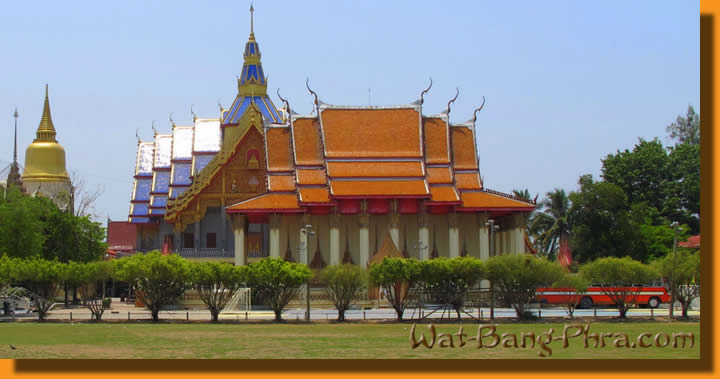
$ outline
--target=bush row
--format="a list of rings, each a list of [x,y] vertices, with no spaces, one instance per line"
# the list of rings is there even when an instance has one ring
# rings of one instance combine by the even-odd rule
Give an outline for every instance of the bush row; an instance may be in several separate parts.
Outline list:
[[[285,261],[279,258],[267,258],[246,266],[235,266],[225,263],[193,262],[176,255],[165,255],[154,251],[113,260],[84,263],[71,262],[67,264],[35,258],[27,259],[0,257],[0,287],[10,284],[21,285],[36,295],[31,300],[43,321],[62,283],[67,282],[78,287],[83,302],[91,312],[93,319],[101,320],[105,307],[97,286],[110,279],[129,283],[139,299],[151,312],[153,320],[157,320],[160,309],[177,302],[187,289],[195,289],[215,320],[240,288],[249,287],[273,309],[276,320],[281,320],[282,311],[303,286],[313,277],[322,284],[326,294],[338,311],[338,320],[345,320],[345,313],[369,286],[380,288],[396,312],[397,320],[402,320],[404,311],[411,301],[421,302],[430,301],[454,310],[460,319],[469,293],[483,279],[490,280],[495,291],[506,304],[514,308],[519,318],[526,318],[528,304],[532,303],[537,288],[554,286],[584,291],[589,283],[603,283],[624,318],[631,303],[632,293],[616,293],[617,287],[629,283],[646,283],[660,277],[667,279],[673,277],[679,300],[683,306],[683,315],[687,316],[687,306],[697,294],[688,294],[682,291],[689,284],[699,282],[699,255],[685,252],[672,261],[667,257],[647,265],[629,258],[602,258],[580,267],[579,274],[570,274],[557,263],[527,255],[512,255],[498,256],[485,261],[470,257],[440,258],[424,261],[408,258],[387,258],[366,270],[356,265],[329,266],[314,273],[305,265]],[[571,317],[575,301],[567,306]]]

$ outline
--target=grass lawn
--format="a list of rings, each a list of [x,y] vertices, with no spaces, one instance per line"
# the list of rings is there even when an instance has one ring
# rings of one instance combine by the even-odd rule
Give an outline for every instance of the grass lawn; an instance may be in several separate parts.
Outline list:
[[[460,348],[458,337],[453,335],[453,348],[439,348],[439,339],[431,350],[422,345],[412,350],[410,340],[411,324],[383,323],[373,324],[349,323],[345,324],[329,323],[306,324],[298,323],[178,324],[158,323],[57,323],[11,322],[0,324],[0,359],[11,358],[208,358],[307,358],[311,359],[326,358],[346,359],[363,358],[461,358],[466,359],[489,358],[539,358],[540,346],[522,348],[516,347],[503,348],[501,344],[493,348],[477,348],[477,342],[470,341]],[[606,346],[594,348],[594,341],[589,338],[590,347],[585,348],[583,335],[568,340],[570,346],[564,349],[562,340],[554,340],[548,345],[552,350],[551,359],[564,358],[607,358],[700,359],[700,324],[696,322],[595,322],[589,324],[589,334],[605,332],[626,333],[632,345],[641,333],[652,333],[643,341],[653,347],[614,347],[615,336],[606,338]],[[497,325],[497,336],[507,333],[515,333],[520,344],[520,332],[534,332],[537,336],[554,327],[554,337],[562,337],[564,323],[506,323]],[[694,334],[694,347],[672,347],[672,341],[664,348],[653,346],[655,333],[689,332]],[[469,338],[478,334],[478,324],[434,324],[438,333],[456,334],[461,325]],[[418,339],[422,331],[429,338],[428,324],[418,324],[415,333]],[[487,345],[493,341],[489,336],[482,341]]]

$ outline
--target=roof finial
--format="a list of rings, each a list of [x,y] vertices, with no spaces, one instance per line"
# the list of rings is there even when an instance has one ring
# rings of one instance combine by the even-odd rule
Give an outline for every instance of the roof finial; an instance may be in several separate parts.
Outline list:
[[[156,134],[157,136],[158,132],[155,127],[155,120],[153,120],[151,124],[152,129],[154,133],[155,136]]]
[[[309,78],[310,77],[306,78],[306,87],[310,93],[314,96],[314,102],[315,108],[318,108],[319,106],[318,97],[316,93],[309,87]],[[315,111],[315,110],[316,109],[312,110]]]
[[[142,142],[139,135],[139,131],[136,127],[136,136],[138,143],[138,145]]]
[[[289,123],[291,111],[290,110],[289,102],[284,98],[280,95],[279,88],[277,90],[277,95],[280,99],[285,105],[286,106],[287,120]]]
[[[220,101],[220,97],[218,100],[218,103],[217,103],[220,109],[221,115],[222,117],[222,112],[226,111],[225,110],[222,105]]]
[[[253,17],[254,9],[252,2],[251,3],[250,11],[251,21],[251,30],[250,34],[253,35],[254,33],[253,29],[254,29],[253,21]]]
[[[193,103],[191,106],[191,112],[193,119],[194,122],[197,118],[196,114],[195,114],[193,109],[194,105]]]
[[[171,112],[169,116],[169,120],[170,122],[173,126],[174,128],[175,124],[175,123],[172,117],[173,113]]]
[[[424,95],[431,89],[432,85],[432,79],[430,76],[430,83],[428,87],[424,90],[422,92],[420,98],[420,104],[422,105],[424,101]]]
[[[459,88],[456,88],[456,93],[455,97],[451,99],[448,103],[446,113],[448,117],[448,121],[449,119],[450,107],[452,103],[456,100],[459,94]]]
[[[478,112],[483,109],[483,108],[485,104],[485,98],[483,95],[483,101],[480,107],[474,110],[473,114],[473,118],[472,120],[473,124],[475,124],[477,116],[477,112]]]

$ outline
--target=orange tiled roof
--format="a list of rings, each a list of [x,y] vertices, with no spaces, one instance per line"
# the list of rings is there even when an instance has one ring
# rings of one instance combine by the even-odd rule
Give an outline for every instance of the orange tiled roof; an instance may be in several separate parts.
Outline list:
[[[434,118],[424,118],[423,120],[425,136],[426,160],[427,164],[450,163],[448,151],[448,127],[445,121],[439,118],[432,117]]]
[[[515,208],[520,209],[524,208],[530,210],[534,209],[533,205],[524,202],[485,192],[462,192],[461,195],[462,204],[463,208]]]
[[[299,199],[301,202],[314,203],[326,203],[330,202],[329,192],[327,188],[323,187],[301,187],[298,191],[299,195]]]
[[[456,191],[453,186],[430,186],[431,197],[430,201],[437,202],[456,202],[461,201]]]
[[[451,171],[449,167],[427,167],[428,177],[428,182],[432,184],[437,183],[452,183],[452,175]]]
[[[420,124],[420,116],[417,110],[410,108],[376,109],[321,109],[322,130],[326,156],[330,158],[356,157],[371,158],[402,157],[421,157]]]
[[[477,167],[474,136],[471,129],[467,127],[461,127],[455,126],[451,128],[451,132],[454,169],[472,169],[477,170]]]
[[[332,196],[422,196],[430,194],[429,193],[424,179],[409,179],[407,180],[357,180],[349,181],[333,180],[330,184]]]
[[[324,165],[324,160],[321,147],[319,125],[317,119],[303,118],[293,120],[293,139],[295,155],[295,161],[296,165]]]
[[[295,191],[295,177],[291,175],[268,175],[269,190],[274,192],[279,191],[283,192],[286,191]]]
[[[479,175],[477,172],[471,173],[460,173],[456,172],[455,175],[456,184],[457,188],[462,190],[465,189],[472,189],[476,190],[478,189],[482,189],[482,185],[480,181]]]
[[[269,193],[238,203],[227,208],[227,212],[231,212],[276,211],[300,211],[303,209],[298,205],[297,196],[294,194],[280,193]]]
[[[423,166],[421,161],[383,161],[379,162],[375,161],[363,162],[354,161],[352,162],[327,162],[328,172],[329,177],[423,177]]]
[[[272,128],[267,128],[265,134],[267,145],[268,167],[268,171],[290,171],[294,169],[293,160],[291,154],[290,128],[285,128],[276,127]]]
[[[298,184],[305,185],[323,185],[327,184],[327,181],[324,169],[297,169],[296,172]]]

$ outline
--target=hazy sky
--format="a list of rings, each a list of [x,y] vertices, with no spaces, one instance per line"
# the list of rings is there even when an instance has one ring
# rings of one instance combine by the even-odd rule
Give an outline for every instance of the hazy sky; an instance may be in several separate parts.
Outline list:
[[[274,93],[278,87],[297,113],[310,113],[312,101],[304,86],[306,76],[324,103],[352,105],[406,104],[416,100],[431,76],[434,83],[422,109],[426,115],[441,113],[458,86],[461,92],[451,111],[451,122],[466,122],[485,95],[487,102],[476,123],[480,168],[486,187],[506,192],[527,187],[533,195],[557,188],[576,190],[578,176],[589,173],[599,177],[602,158],[618,149],[632,148],[639,137],[650,139],[658,135],[667,144],[665,128],[691,104],[699,111],[699,3],[690,1],[537,1],[529,2],[467,1],[257,1],[255,5],[255,34],[261,48],[264,71],[269,77],[268,91],[276,105],[282,105]],[[154,119],[159,132],[170,132],[169,113],[179,125],[191,124],[191,104],[199,117],[219,117],[218,99],[227,109],[238,91],[235,76],[241,72],[243,49],[249,33],[249,2],[237,1],[17,2],[4,2],[0,30],[0,170],[12,161],[12,112],[16,105],[19,111],[19,160],[24,163],[24,150],[33,138],[41,116],[45,83],[49,83],[52,114],[60,143],[66,148],[68,169],[86,177],[90,187],[103,186],[105,191],[96,203],[96,214],[116,220],[127,219],[135,161],[137,128],[145,141],[152,137],[151,123]]]

